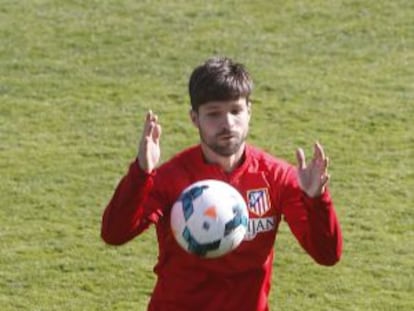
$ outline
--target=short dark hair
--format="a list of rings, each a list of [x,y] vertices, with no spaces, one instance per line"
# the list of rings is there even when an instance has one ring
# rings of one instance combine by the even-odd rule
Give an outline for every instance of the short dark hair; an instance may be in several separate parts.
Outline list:
[[[211,101],[218,101],[235,100],[244,97],[248,100],[253,88],[253,82],[248,72],[242,64],[234,62],[230,58],[224,57],[214,57],[209,59],[203,64],[195,68],[190,77],[189,84],[189,91],[191,106],[194,111],[198,111],[199,106]]]

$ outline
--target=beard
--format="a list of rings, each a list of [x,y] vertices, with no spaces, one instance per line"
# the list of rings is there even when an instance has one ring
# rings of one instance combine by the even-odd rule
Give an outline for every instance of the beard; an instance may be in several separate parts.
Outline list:
[[[200,128],[199,133],[201,141],[217,154],[224,157],[228,157],[233,155],[237,153],[240,149],[244,143],[247,137],[247,130],[241,133],[233,131],[224,130],[213,137],[209,138],[204,135]]]

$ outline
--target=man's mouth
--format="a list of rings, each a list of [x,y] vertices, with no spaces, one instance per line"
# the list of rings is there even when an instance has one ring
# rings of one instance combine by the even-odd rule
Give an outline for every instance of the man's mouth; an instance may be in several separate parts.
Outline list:
[[[218,138],[225,139],[231,139],[237,137],[237,133],[231,132],[222,132],[217,135]]]
[[[236,136],[232,134],[222,134],[224,135],[219,135],[218,138],[222,140],[230,140],[235,138]]]

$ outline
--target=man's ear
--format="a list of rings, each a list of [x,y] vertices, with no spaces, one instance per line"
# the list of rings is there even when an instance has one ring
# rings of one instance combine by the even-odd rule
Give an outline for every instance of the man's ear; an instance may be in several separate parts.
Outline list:
[[[249,118],[251,117],[252,109],[252,105],[250,100],[248,100],[247,103],[247,108],[249,116]]]
[[[189,112],[190,118],[194,126],[198,128],[199,121],[198,120],[198,113],[192,109],[191,108]]]

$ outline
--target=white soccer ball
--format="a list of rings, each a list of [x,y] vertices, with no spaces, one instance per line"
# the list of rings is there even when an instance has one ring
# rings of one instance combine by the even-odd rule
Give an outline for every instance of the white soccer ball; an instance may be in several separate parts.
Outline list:
[[[242,241],[247,230],[248,220],[248,213],[245,201],[239,192],[232,186],[224,182],[216,180],[202,180],[191,185],[184,190],[173,206],[171,212],[171,228],[176,240],[181,247],[188,252],[206,258],[213,258],[225,255],[235,249]]]

